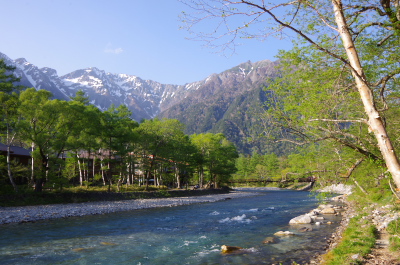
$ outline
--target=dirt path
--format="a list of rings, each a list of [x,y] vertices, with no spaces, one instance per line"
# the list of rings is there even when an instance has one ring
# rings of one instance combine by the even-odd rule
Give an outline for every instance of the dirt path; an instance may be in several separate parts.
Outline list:
[[[399,255],[400,253],[392,252],[389,249],[389,239],[390,235],[385,231],[387,230],[383,230],[379,232],[375,247],[372,252],[372,253],[368,255],[366,262],[363,264],[370,265],[398,265],[400,264]]]

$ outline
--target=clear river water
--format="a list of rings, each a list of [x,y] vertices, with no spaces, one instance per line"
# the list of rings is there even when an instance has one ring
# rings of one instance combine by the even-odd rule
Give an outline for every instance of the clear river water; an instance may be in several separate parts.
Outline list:
[[[290,226],[288,223],[291,218],[305,213],[317,206],[319,202],[307,192],[280,190],[257,190],[258,195],[210,203],[204,203],[173,207],[146,209],[100,215],[48,220],[31,223],[0,225],[0,264],[133,264],[137,265],[198,264],[292,264],[292,260],[300,264],[307,262],[315,253],[322,253],[326,239],[332,233],[339,222],[339,217],[330,217],[335,225],[308,225],[313,230],[306,232],[299,232],[304,225]],[[281,230],[296,232],[295,236],[282,237],[275,244],[263,244],[264,239]],[[223,244],[233,246],[241,246],[244,250],[233,254],[221,254],[221,248]]]

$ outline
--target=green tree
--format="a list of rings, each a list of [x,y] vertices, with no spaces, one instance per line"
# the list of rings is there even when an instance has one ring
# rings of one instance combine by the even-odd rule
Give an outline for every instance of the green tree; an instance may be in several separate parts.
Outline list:
[[[123,163],[123,159],[132,151],[131,144],[134,140],[135,135],[133,130],[137,127],[137,123],[130,118],[131,113],[125,105],[121,105],[116,108],[113,104],[108,110],[103,112],[100,117],[101,129],[100,141],[103,149],[107,151],[107,171],[108,173],[107,180],[109,184],[109,192],[113,179],[113,173],[119,173],[118,176],[118,188],[122,181],[122,171],[124,171]],[[121,157],[121,163],[117,163],[115,157]],[[111,163],[114,163],[114,172]]]
[[[73,156],[74,158],[69,159],[70,168],[66,168],[67,172],[68,178],[72,178],[72,168],[75,168],[79,175],[79,180],[81,187],[84,182],[89,183],[89,177],[93,177],[95,174],[95,165],[97,152],[100,148],[100,140],[99,140],[101,133],[101,122],[100,124],[101,111],[96,107],[92,105],[87,105],[87,98],[79,98],[79,95],[83,96],[84,95],[77,92],[77,95],[69,104],[74,111],[74,126],[76,127],[77,131],[68,137],[65,150],[68,151],[68,157]],[[90,160],[93,164],[89,167]],[[77,164],[72,166],[73,162]]]
[[[169,149],[168,156],[166,156],[173,165],[175,173],[175,182],[177,188],[182,188],[182,184],[184,183],[188,184],[190,180],[190,176],[193,171],[193,166],[195,163],[196,148],[195,147],[190,140],[189,136],[184,134],[184,125],[176,120],[172,120],[175,124],[175,131],[172,136],[172,140]]]
[[[256,176],[262,180],[266,180],[268,178],[269,174],[268,168],[266,166],[259,164],[258,164],[255,169],[255,172]]]
[[[218,188],[223,184],[227,184],[233,173],[236,173],[237,169],[235,165],[235,161],[238,157],[238,153],[236,147],[229,141],[223,135],[217,134],[218,138],[220,138],[219,142],[220,146],[217,149],[215,153],[212,170],[209,171],[213,175],[214,187]]]
[[[249,164],[249,168],[250,172],[254,172],[256,168],[256,166],[262,164],[262,159],[261,155],[257,152],[254,151],[251,156],[250,159]]]
[[[357,152],[356,156],[363,156],[369,159],[382,160],[379,150],[374,143],[373,136],[368,133],[368,128],[364,127],[363,108],[358,102],[358,92],[354,89],[351,77],[341,70],[340,66],[329,60],[324,53],[311,50],[307,47],[296,47],[290,51],[280,53],[282,77],[276,79],[269,88],[273,91],[277,103],[270,105],[269,111],[265,113],[265,117],[275,126],[283,129],[286,133],[276,140],[289,142],[299,146],[303,146],[324,141],[331,141],[333,145],[323,145],[334,149],[344,146]],[[398,108],[392,108],[386,112],[387,115]],[[324,151],[334,153],[334,150],[325,149]],[[391,126],[392,131],[396,126]],[[355,158],[348,158],[355,161]]]
[[[228,181],[232,174],[236,173],[235,161],[239,156],[235,146],[225,138],[224,134],[215,134],[209,133],[205,134],[195,134],[190,137],[193,143],[197,148],[202,157],[198,166],[199,178],[201,188],[204,184],[205,178],[204,174],[206,169],[208,173],[208,178],[209,184],[213,184],[215,187],[219,187],[222,183],[226,183]]]
[[[89,105],[89,97],[85,97],[85,92],[81,91],[83,90],[78,90],[76,93],[75,97],[71,97],[72,100],[76,102],[79,102],[85,105]]]
[[[39,160],[39,167],[38,176],[35,176],[35,191],[42,192],[42,187],[46,179],[50,179],[53,175],[54,171],[50,171],[50,168],[57,164],[61,166],[59,156],[66,150],[69,137],[76,137],[81,129],[79,121],[84,110],[83,105],[78,105],[64,101],[56,100],[51,100],[52,95],[49,91],[41,90],[36,91],[33,87],[21,92],[19,99],[20,103],[18,110],[21,120],[18,126],[18,132],[21,138],[28,145],[32,145],[36,150],[37,157]],[[55,176],[59,177],[58,172]],[[56,172],[60,171],[59,167]]]
[[[184,165],[191,156],[191,148],[187,136],[184,135],[184,125],[177,120],[173,119],[153,119],[151,120],[146,120],[141,123],[137,129],[142,157],[143,171],[145,172],[146,180],[146,188],[148,187],[151,176],[158,177],[156,174],[157,164],[169,161],[173,162],[163,163],[168,164],[173,168],[176,181],[178,188],[181,185],[179,167]]]
[[[197,151],[199,155],[196,160],[197,167],[197,171],[199,176],[199,180],[198,180],[200,188],[203,188],[204,185],[206,180],[206,168],[210,158],[212,150],[213,150],[213,134],[209,133],[205,134],[194,134],[190,136],[192,142],[196,147],[198,151]]]
[[[7,65],[4,61],[4,59],[0,59],[0,92],[3,92],[7,94],[11,94],[11,93],[22,89],[22,87],[15,84],[16,82],[20,81],[20,78],[19,78],[14,75],[15,67]]]
[[[239,156],[236,160],[236,165],[237,171],[236,175],[240,178],[247,178],[247,177],[249,173],[249,159],[245,156],[243,154],[239,154]]]
[[[274,153],[270,153],[272,154],[267,154],[263,156],[262,157],[262,165],[266,167],[266,169],[268,176],[277,176],[280,167],[279,162],[279,160],[276,154]]]

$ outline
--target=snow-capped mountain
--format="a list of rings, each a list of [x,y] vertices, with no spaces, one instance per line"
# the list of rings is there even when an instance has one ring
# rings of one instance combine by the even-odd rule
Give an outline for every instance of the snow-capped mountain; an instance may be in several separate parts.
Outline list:
[[[144,80],[136,76],[124,74],[117,74],[107,73],[94,67],[75,71],[63,76],[58,76],[57,71],[47,67],[39,68],[22,58],[16,60],[12,60],[5,55],[0,53],[0,58],[4,58],[6,64],[16,66],[15,75],[21,78],[21,84],[27,87],[33,87],[50,91],[58,99],[68,100],[75,95],[78,90],[82,90],[89,97],[90,103],[102,110],[107,110],[113,103],[116,107],[124,103],[132,112],[132,118],[138,121],[153,118],[162,111],[168,108],[185,97],[191,91],[199,88],[202,82],[191,83],[186,85],[175,85],[163,84],[150,80]]]

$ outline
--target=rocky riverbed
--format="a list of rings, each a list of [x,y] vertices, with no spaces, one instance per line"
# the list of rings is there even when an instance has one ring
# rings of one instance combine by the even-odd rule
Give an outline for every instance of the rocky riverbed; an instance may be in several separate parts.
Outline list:
[[[171,207],[199,203],[214,202],[223,200],[255,195],[256,193],[235,191],[225,194],[217,194],[202,196],[168,198],[150,199],[140,199],[116,201],[110,201],[90,202],[80,203],[60,204],[46,205],[15,207],[0,207],[0,224],[31,222],[47,219],[64,218],[78,216],[105,214],[115,212],[158,207]]]

